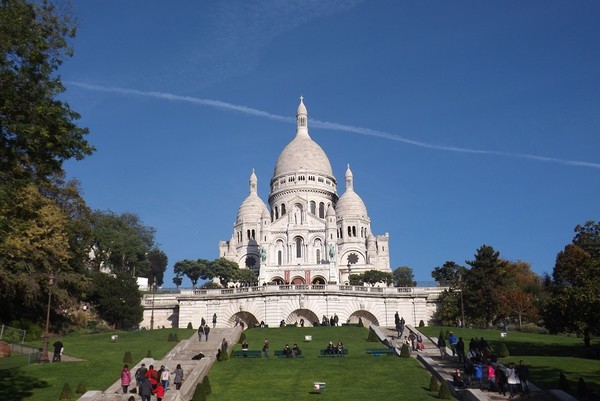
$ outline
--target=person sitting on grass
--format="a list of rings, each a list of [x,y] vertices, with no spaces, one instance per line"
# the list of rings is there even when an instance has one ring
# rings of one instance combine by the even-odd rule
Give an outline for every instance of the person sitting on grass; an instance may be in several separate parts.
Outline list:
[[[294,344],[292,348],[292,356],[296,357],[301,355],[301,351],[297,344]]]
[[[336,352],[336,350],[335,346],[334,346],[332,341],[330,341],[327,346],[327,354],[332,355]]]
[[[339,340],[336,347],[337,349],[337,353],[341,356],[343,356],[344,347],[343,343]]]
[[[292,350],[290,349],[288,344],[286,344],[283,350],[283,355],[288,358],[290,358],[292,355]]]

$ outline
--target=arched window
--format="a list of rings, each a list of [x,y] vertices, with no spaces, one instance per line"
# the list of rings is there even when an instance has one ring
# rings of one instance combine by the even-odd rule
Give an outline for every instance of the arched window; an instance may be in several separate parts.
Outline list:
[[[279,217],[279,211],[278,206],[275,206],[275,219],[277,220]]]
[[[250,240],[251,238],[251,233],[249,229],[247,231],[247,239]]]
[[[355,237],[357,236],[356,227],[357,226],[352,226],[352,236]]]
[[[316,203],[313,201],[311,201],[310,204],[310,211],[314,216],[316,213]]]
[[[323,202],[320,202],[319,205],[319,216],[320,218],[324,218],[325,216],[325,206]]]
[[[286,209],[285,204],[281,204],[281,214],[283,217],[286,213]]]
[[[301,258],[302,256],[302,238],[298,237],[295,239],[296,247],[296,256],[297,258]]]
[[[316,262],[317,264],[321,264],[321,253],[320,249],[317,249],[316,252]]]
[[[252,229],[251,234],[253,240],[255,240],[256,236],[255,238],[255,231],[256,230]]]
[[[282,264],[282,251],[280,250],[279,249],[277,258],[278,262],[278,266],[281,266]]]
[[[348,226],[348,237],[351,237],[352,235],[352,230],[351,226]]]

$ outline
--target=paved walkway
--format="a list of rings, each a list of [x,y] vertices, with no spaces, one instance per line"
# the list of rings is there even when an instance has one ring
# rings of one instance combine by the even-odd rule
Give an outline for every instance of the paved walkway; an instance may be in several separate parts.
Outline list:
[[[187,340],[182,341],[177,345],[161,360],[155,360],[151,358],[146,358],[139,362],[135,367],[131,368],[132,375],[143,362],[147,367],[151,364],[157,368],[164,364],[173,372],[177,364],[181,364],[184,374],[184,382],[180,390],[175,390],[174,384],[166,393],[162,401],[189,401],[192,397],[196,387],[203,379],[216,360],[216,355],[224,337],[228,342],[230,347],[237,342],[242,331],[240,326],[232,328],[211,328],[208,343],[204,337],[199,342],[196,332]],[[127,401],[132,394],[123,394],[119,379],[105,391],[89,391],[77,401]],[[200,353],[204,354],[205,357],[199,360],[192,360],[192,357]],[[136,400],[139,400],[139,396],[135,396]]]

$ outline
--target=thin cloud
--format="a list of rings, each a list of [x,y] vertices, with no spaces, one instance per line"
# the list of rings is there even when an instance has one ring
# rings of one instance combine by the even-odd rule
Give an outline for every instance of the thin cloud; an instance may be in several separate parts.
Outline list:
[[[505,152],[439,145],[410,139],[383,131],[317,120],[311,120],[311,125],[324,129],[340,131],[381,138],[423,148],[435,150],[463,153],[490,155],[516,158],[574,166],[600,169],[600,163],[554,158],[530,154]],[[112,93],[130,96],[135,96],[196,104],[224,110],[228,110],[280,122],[295,123],[295,118],[287,117],[244,106],[216,100],[177,95],[163,92],[149,91],[143,91],[132,89],[89,84],[80,82],[69,82],[69,84],[84,89],[100,92]]]

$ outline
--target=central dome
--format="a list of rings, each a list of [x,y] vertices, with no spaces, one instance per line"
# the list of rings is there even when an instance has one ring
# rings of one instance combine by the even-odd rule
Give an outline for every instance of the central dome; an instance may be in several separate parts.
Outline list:
[[[276,163],[274,173],[274,177],[286,174],[295,173],[301,171],[319,173],[333,178],[333,173],[329,159],[323,150],[317,143],[313,141],[309,135],[307,126],[308,118],[306,109],[302,96],[299,104],[297,114],[297,130],[295,138],[284,148]]]

